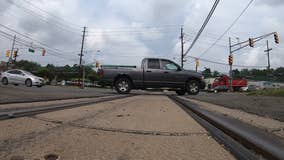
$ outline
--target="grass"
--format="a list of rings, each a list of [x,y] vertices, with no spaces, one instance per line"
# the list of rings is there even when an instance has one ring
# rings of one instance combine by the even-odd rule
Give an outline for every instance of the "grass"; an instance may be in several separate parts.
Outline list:
[[[263,96],[271,96],[284,97],[284,89],[266,89],[268,90],[263,90],[253,91],[247,94],[248,95]]]

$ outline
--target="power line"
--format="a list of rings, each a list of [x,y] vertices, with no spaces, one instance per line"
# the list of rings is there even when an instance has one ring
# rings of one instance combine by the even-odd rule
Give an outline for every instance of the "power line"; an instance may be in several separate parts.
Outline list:
[[[28,14],[31,15],[38,17],[39,19],[40,20],[46,23],[52,25],[50,26],[55,26],[61,29],[61,30],[77,34],[79,34],[79,30],[76,30],[75,32],[74,28],[70,28],[70,26],[63,23],[57,22],[59,21],[53,21],[56,23],[51,23],[50,21],[46,19],[46,17],[40,14],[39,14],[32,10],[18,4],[17,4],[12,0],[5,0],[9,3],[21,9]],[[69,27],[69,29],[65,28],[68,27]]]
[[[203,23],[203,24],[200,29],[193,41],[190,46],[185,53],[185,55],[184,55],[185,57],[192,48],[196,42],[199,38],[204,29],[209,21],[215,10],[220,0],[215,0],[215,1],[212,8],[211,9],[208,15]]]
[[[68,55],[63,55],[61,51],[57,49],[54,49],[45,44],[27,36],[16,31],[11,29],[14,32],[22,36],[37,42],[38,43],[45,47],[46,47],[46,49],[49,53],[51,55],[64,59],[71,60],[71,59],[70,59],[66,57]],[[16,42],[23,45],[27,47],[32,47],[29,42],[26,41],[20,38],[18,38],[17,37]],[[11,40],[12,40],[13,35],[12,35],[0,30],[1,33],[7,36],[3,36],[7,38]],[[7,27],[1,24],[0,25],[1,26],[5,28]],[[74,59],[72,59],[72,61],[74,61]],[[10,39],[9,37],[10,35]]]
[[[1,26],[6,29],[11,31],[21,36],[36,42],[43,46],[44,46],[52,50],[55,50],[55,52],[60,52],[62,51],[58,49],[54,49],[50,47],[48,47],[50,46],[33,38],[27,35],[20,33],[17,31],[0,23],[0,27]]]
[[[201,57],[205,54],[212,48],[216,45],[218,41],[224,37],[228,32],[236,23],[245,12],[247,10],[254,0],[251,0],[242,11],[240,14],[232,23],[224,32],[225,33],[221,34],[221,36],[215,40],[215,42],[210,45],[210,47],[205,50],[199,57]]]
[[[65,19],[55,15],[41,8],[26,0],[21,0],[23,1],[28,4],[29,4],[35,8],[53,17],[59,20],[60,21],[64,21],[74,26],[78,29],[79,28],[81,28],[81,26],[75,24],[65,20]]]
[[[130,26],[116,27],[106,28],[106,26],[98,27],[96,28],[105,28],[102,30],[109,31],[124,31],[131,30],[135,29],[133,30],[142,29],[163,29],[168,28],[168,29],[172,28],[176,29],[181,27],[183,25],[166,25],[152,26],[148,25],[150,26]],[[94,28],[93,29],[91,28],[90,27],[89,32],[95,31],[94,32],[98,31],[98,29]]]

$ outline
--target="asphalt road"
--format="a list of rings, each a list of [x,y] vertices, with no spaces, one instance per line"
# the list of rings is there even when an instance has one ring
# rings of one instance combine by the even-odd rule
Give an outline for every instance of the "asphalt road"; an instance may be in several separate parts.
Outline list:
[[[242,110],[246,112],[251,113],[262,116],[267,117],[274,119],[280,120],[280,121],[284,122],[284,98],[282,97],[257,96],[247,96],[246,93],[216,93],[218,94],[212,93],[207,93],[203,92],[196,96],[188,96],[186,97],[190,98],[211,103],[223,106],[228,108]]]
[[[0,104],[10,103],[38,101],[55,100],[73,98],[79,98],[97,96],[108,94],[115,94],[116,92],[110,89],[94,88],[89,88],[81,89],[77,87],[72,87],[50,86],[44,86],[40,88],[34,87],[17,86],[11,85],[3,86],[5,85],[0,85]]]
[[[97,88],[91,88],[81,89],[77,87],[46,86],[40,88],[34,87],[16,86],[10,85],[6,86],[0,85],[0,104],[23,102],[43,101],[52,100],[67,99],[76,98],[91,97],[109,94],[117,94],[114,90],[109,89]],[[223,106],[229,108],[242,110],[246,112],[256,114],[262,116],[284,121],[284,98],[280,97],[256,96],[248,96],[244,93],[208,93],[202,92],[198,95],[194,96],[186,96],[189,98],[207,102]],[[165,94],[160,92],[153,92],[137,91],[135,90],[131,93],[143,94],[147,93],[156,94],[154,93]]]

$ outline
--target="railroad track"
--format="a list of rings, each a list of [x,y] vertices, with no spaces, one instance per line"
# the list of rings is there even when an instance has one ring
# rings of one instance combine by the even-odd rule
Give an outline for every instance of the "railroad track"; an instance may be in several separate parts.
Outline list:
[[[86,105],[104,102],[131,97],[136,95],[132,94],[130,95],[107,95],[95,97],[94,99],[90,100],[75,102],[68,103],[64,104],[60,104],[56,105],[57,104],[43,106],[37,107],[32,107],[28,108],[18,109],[13,110],[5,111],[0,112],[0,120],[5,120],[13,118],[17,118],[21,117],[30,116],[38,114],[50,112],[67,109],[72,108],[81,107]]]
[[[210,112],[201,108],[187,100],[176,96],[169,96],[170,100],[171,99],[183,109],[187,113],[191,116],[207,130],[217,141],[223,145],[238,159],[244,160],[261,159],[267,159],[284,160],[284,144],[276,137],[260,129],[247,124],[237,120],[221,114]]]

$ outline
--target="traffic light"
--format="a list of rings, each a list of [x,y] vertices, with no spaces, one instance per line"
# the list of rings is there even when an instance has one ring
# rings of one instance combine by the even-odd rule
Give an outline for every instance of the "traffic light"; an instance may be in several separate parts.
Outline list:
[[[7,50],[6,53],[6,57],[9,58],[10,56],[10,50]]]
[[[228,62],[229,60],[229,65],[232,65],[233,63],[233,55],[231,53],[229,56]]]
[[[199,64],[199,59],[194,60],[196,61],[196,66],[199,67],[200,63]]]
[[[13,56],[13,58],[16,58],[17,56],[18,51],[16,51],[18,50],[14,51]]]
[[[254,47],[254,42],[253,38],[249,38],[249,45],[250,47]]]
[[[274,37],[275,43],[279,44],[279,37],[276,31],[274,34]]]
[[[96,63],[96,68],[99,68],[100,65],[98,61]]]
[[[46,52],[46,50],[44,48],[42,51],[42,56],[45,56]]]

